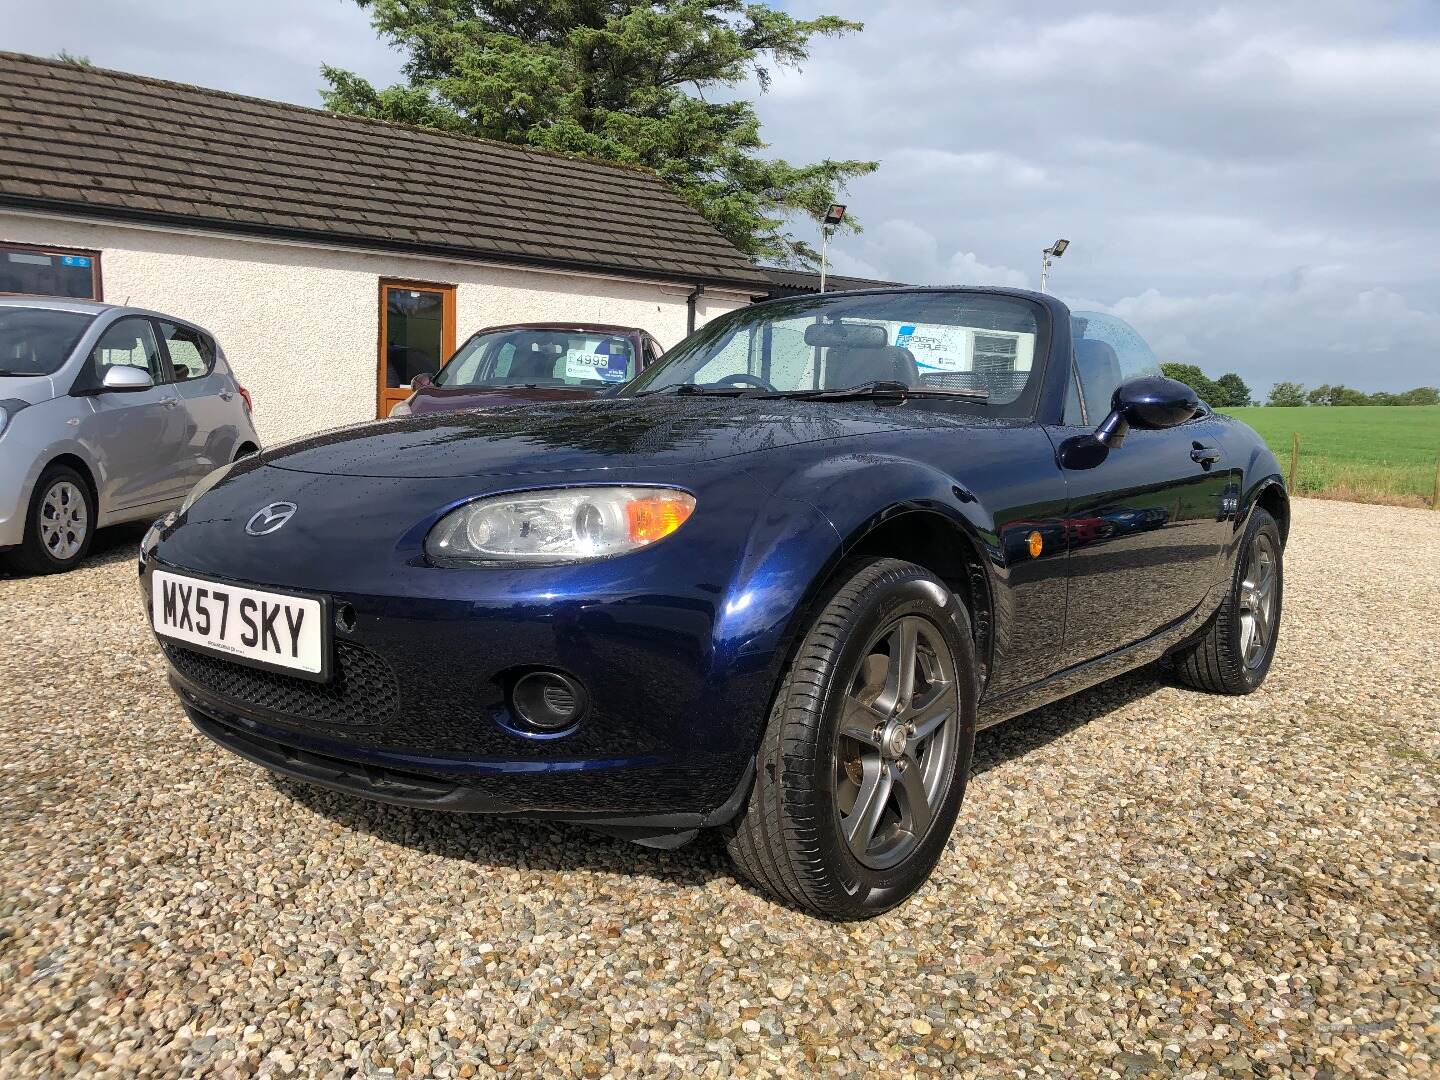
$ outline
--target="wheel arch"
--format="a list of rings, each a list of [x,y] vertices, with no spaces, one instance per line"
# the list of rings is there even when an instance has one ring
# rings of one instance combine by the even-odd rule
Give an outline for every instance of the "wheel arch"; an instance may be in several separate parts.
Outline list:
[[[1272,478],[1261,485],[1254,495],[1251,505],[1260,507],[1270,514],[1276,521],[1280,532],[1282,549],[1288,542],[1291,516],[1289,496],[1283,485],[1277,478]]]
[[[101,511],[98,485],[95,475],[88,462],[78,455],[70,452],[63,452],[47,460],[36,474],[36,486],[47,470],[57,466],[69,467],[78,473],[85,482],[96,507],[97,518]]]
[[[807,606],[807,614],[813,614],[813,603],[828,592],[846,569],[859,561],[874,558],[892,558],[914,563],[934,573],[963,604],[971,621],[971,630],[983,675],[989,668],[993,634],[993,592],[978,538],[968,529],[968,522],[937,509],[902,504],[887,508],[853,530],[825,575],[815,584]]]

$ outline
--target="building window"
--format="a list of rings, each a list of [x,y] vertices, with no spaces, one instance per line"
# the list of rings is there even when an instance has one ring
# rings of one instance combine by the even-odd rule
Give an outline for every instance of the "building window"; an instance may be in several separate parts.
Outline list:
[[[0,242],[0,294],[42,295],[97,300],[102,298],[99,253],[93,251],[40,247]]]

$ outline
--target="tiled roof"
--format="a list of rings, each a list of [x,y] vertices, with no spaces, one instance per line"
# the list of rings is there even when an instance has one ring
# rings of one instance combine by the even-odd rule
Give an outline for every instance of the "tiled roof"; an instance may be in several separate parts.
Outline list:
[[[761,269],[772,282],[767,294],[770,298],[789,297],[819,291],[819,272],[793,270],[762,265]],[[897,287],[903,283],[827,274],[826,287],[827,292],[878,288]]]
[[[376,121],[8,52],[0,52],[0,204],[327,242],[552,267],[606,271],[647,278],[737,285],[763,293],[769,279],[652,173],[490,141]]]

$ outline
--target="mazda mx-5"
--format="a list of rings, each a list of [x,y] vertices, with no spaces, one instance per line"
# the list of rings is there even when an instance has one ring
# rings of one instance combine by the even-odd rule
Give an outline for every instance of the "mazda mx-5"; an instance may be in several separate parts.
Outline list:
[[[1275,459],[1249,427],[1212,411],[1186,386],[1163,377],[1141,335],[1109,314],[1073,312],[1052,296],[1002,289],[898,289],[810,296],[750,306],[712,321],[612,397],[378,422],[299,440],[214,472],[141,545],[140,588],[179,699],[196,728],[220,745],[273,771],[353,794],[419,808],[575,821],[652,846],[678,846],[708,827],[722,829],[739,872],[785,902],[836,918],[865,918],[898,904],[923,883],[946,847],[963,797],[976,731],[1168,655],[1181,682],[1212,693],[1247,694],[1267,676],[1279,629],[1289,501]]]

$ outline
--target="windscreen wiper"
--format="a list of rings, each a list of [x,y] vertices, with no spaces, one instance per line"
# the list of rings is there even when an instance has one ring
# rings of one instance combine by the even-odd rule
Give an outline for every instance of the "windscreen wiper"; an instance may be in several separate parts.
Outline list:
[[[872,380],[854,386],[834,389],[791,392],[786,392],[781,396],[805,400],[843,400],[873,398],[885,398],[904,399],[909,397],[936,396],[955,397],[970,401],[985,402],[989,400],[989,391],[978,388],[947,388],[916,386],[893,380]]]
[[[738,387],[704,386],[692,383],[682,383],[672,386],[640,391],[633,396],[640,397],[659,394],[690,395],[733,397],[765,393],[770,393],[757,387]]]

